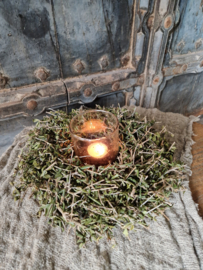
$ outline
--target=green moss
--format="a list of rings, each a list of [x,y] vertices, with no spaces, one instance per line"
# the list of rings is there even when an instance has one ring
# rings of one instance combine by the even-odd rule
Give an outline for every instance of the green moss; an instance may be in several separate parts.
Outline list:
[[[21,155],[17,170],[21,177],[21,183],[16,185],[13,193],[15,200],[23,200],[23,195],[29,186],[33,189],[32,196],[40,205],[38,216],[45,214],[53,226],[59,226],[64,229],[68,224],[76,229],[77,242],[81,248],[88,239],[97,241],[105,235],[109,238],[113,237],[112,230],[116,225],[123,229],[124,235],[128,236],[128,230],[133,230],[135,224],[146,226],[146,218],[153,218],[154,214],[163,213],[166,207],[171,206],[168,200],[171,192],[176,192],[181,188],[184,166],[173,159],[175,148],[174,144],[167,142],[165,138],[166,130],[158,132],[153,129],[154,121],[141,120],[138,115],[132,116],[126,108],[109,108],[108,110],[117,116],[119,120],[120,136],[120,151],[116,161],[112,164],[96,167],[92,165],[82,164],[78,157],[74,156],[74,151],[70,142],[69,123],[73,116],[77,114],[79,110],[74,110],[68,115],[61,111],[51,112],[41,121],[35,119],[36,125],[29,135],[28,147],[25,153]]]

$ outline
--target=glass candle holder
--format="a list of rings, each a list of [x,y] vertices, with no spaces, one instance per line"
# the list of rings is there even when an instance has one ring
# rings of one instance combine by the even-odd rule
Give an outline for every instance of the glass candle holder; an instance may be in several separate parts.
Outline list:
[[[77,115],[71,120],[70,125],[71,140],[74,148],[75,154],[81,159],[83,163],[98,165],[105,165],[111,163],[116,159],[119,149],[119,124],[117,119],[114,115],[109,112],[101,110],[90,110],[81,113]]]

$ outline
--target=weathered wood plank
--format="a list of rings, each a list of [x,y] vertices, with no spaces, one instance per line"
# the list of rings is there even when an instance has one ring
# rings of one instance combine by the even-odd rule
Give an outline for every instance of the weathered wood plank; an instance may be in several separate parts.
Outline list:
[[[202,91],[203,83],[202,75],[203,71],[203,41],[202,37],[203,19],[203,0],[178,0],[176,4],[175,19],[175,24],[176,26],[169,39],[166,52],[163,71],[164,80],[160,87],[157,102],[157,107],[163,111],[168,111],[180,113],[187,115],[197,113],[203,109],[203,89]]]
[[[0,25],[1,29],[0,40],[0,72],[9,79],[6,88],[22,86],[40,82],[39,76],[43,80],[51,81],[60,77],[68,77],[82,73],[86,74],[113,69],[121,66],[121,58],[129,49],[133,11],[133,0],[122,0],[118,1],[112,0],[83,0],[79,2],[72,0],[43,0],[29,1],[23,0],[16,2],[9,0],[4,0],[0,2]],[[74,66],[75,61],[80,59],[79,66],[79,73],[77,70],[77,62]],[[45,71],[41,70],[36,75],[36,70],[43,66]]]
[[[171,0],[170,1],[162,0],[154,1],[154,7],[152,11],[153,12],[148,18],[146,26],[150,29],[149,39],[147,51],[145,67],[144,72],[144,81],[141,92],[140,102],[140,106],[149,107],[153,108],[155,106],[158,93],[159,86],[163,79],[162,67],[164,59],[165,51],[169,34],[172,29],[174,25],[174,17],[175,1]]]
[[[70,0],[65,1],[60,0],[53,1],[57,32],[58,36],[62,66],[64,77],[75,76],[81,73],[85,74],[114,69],[121,67],[121,57],[128,51],[130,42],[131,29],[133,6],[133,1],[119,0],[84,0],[80,1]]]
[[[202,36],[203,18],[203,4],[202,0],[181,0],[179,9],[180,15],[180,22],[173,36],[173,40],[171,48],[173,54],[186,54],[192,52],[203,50],[203,40]]]
[[[40,82],[36,77],[35,71],[40,67],[44,67],[48,77],[47,80],[52,80],[56,79],[60,76],[58,63],[56,58],[55,47],[55,38],[51,6],[48,0],[41,0],[31,1],[23,0],[19,1],[3,0],[0,3],[0,30],[1,28],[0,37],[0,73],[2,73],[9,78],[7,86],[5,87],[15,87]],[[39,76],[43,76],[43,74],[38,74]],[[43,81],[46,76],[43,78],[41,77]]]
[[[160,100],[158,108],[162,111],[169,112],[174,112],[183,114],[188,115],[200,110],[203,108],[203,72],[197,74],[187,74],[172,78],[167,82],[165,87],[161,94]]]

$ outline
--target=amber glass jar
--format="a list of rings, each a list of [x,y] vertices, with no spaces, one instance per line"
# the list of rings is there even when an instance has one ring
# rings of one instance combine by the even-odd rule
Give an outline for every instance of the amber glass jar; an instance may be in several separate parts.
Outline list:
[[[89,164],[100,165],[105,165],[111,163],[116,159],[119,149],[119,124],[117,118],[111,113],[106,111],[100,110],[88,110],[84,111],[77,115],[71,120],[70,125],[71,140],[74,148],[75,154],[77,156],[81,159],[83,163]]]

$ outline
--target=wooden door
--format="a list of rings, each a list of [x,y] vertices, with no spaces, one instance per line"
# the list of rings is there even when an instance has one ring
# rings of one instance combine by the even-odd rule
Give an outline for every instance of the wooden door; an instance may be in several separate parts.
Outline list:
[[[84,104],[94,102],[99,97],[109,96],[105,99],[105,105],[110,105],[111,103],[132,104],[148,107],[157,107],[164,111],[175,111],[187,114],[202,108],[203,98],[198,98],[201,91],[201,73],[203,69],[202,36],[202,25],[203,21],[201,0],[141,0],[34,0],[18,0],[1,0],[0,7],[0,120],[40,114],[49,107],[58,108],[71,104]],[[188,85],[188,90],[181,91],[184,83]],[[192,89],[193,82],[199,87]]]

